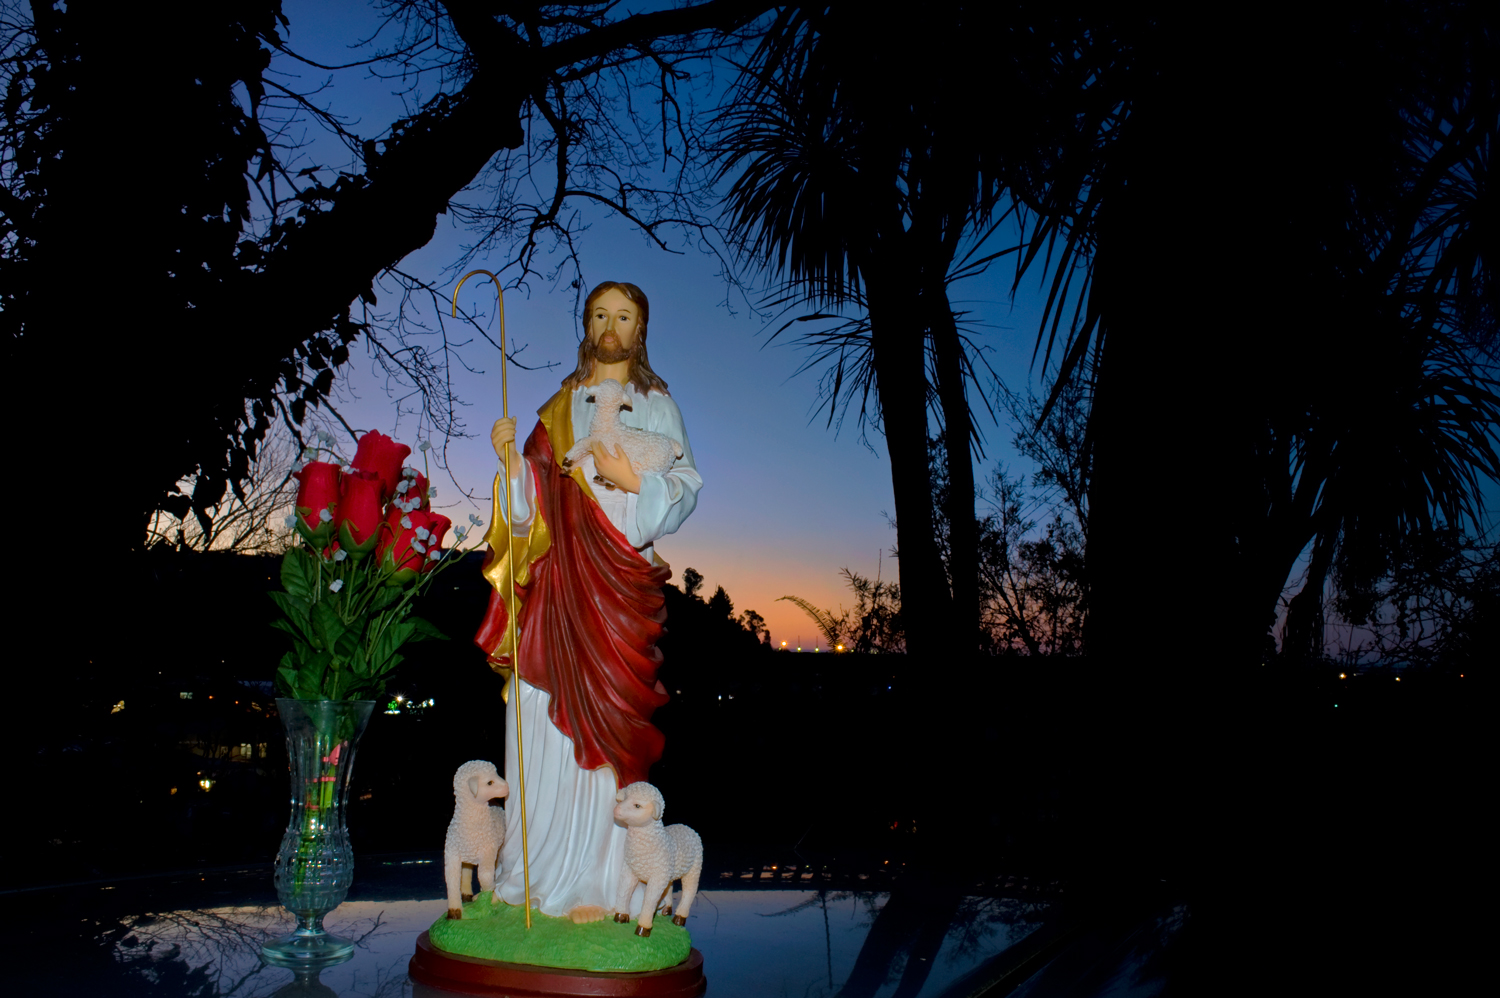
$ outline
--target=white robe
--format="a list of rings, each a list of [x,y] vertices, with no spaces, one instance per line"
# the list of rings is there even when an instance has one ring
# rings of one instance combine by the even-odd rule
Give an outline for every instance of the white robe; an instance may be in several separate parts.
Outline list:
[[[610,767],[587,771],[577,765],[573,740],[556,729],[547,713],[551,695],[516,677],[524,742],[526,809],[531,904],[547,915],[562,916],[581,904],[613,909],[627,831],[612,820],[618,782]],[[593,491],[606,515],[648,562],[656,539],[677,530],[695,506],[702,480],[696,469],[680,412],[670,397],[662,394],[640,395],[631,386],[632,410],[620,412],[623,424],[660,432],[680,442],[684,454],[666,474],[643,474],[639,495],[592,485]],[[505,777],[512,793],[506,804],[507,830],[495,892],[506,903],[521,904],[525,895],[522,860],[521,781],[516,750],[516,710],[514,702],[502,705],[506,712]],[[524,536],[530,525],[535,490],[526,461],[512,488],[512,532]],[[595,411],[586,386],[573,394],[571,412],[575,440],[586,436]],[[596,471],[590,455],[579,466],[591,484]]]

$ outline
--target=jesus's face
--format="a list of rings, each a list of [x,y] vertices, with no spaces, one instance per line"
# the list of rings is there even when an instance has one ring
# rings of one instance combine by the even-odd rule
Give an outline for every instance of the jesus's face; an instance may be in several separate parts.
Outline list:
[[[596,349],[597,359],[604,363],[618,363],[630,359],[638,338],[639,308],[620,289],[612,288],[595,299],[589,314],[588,334]]]

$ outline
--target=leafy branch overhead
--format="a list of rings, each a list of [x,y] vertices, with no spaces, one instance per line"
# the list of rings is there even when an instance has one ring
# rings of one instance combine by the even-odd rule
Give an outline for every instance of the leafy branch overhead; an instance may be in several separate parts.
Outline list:
[[[367,70],[400,84],[414,111],[362,135],[313,91],[297,91],[272,67],[296,59],[279,0],[211,6],[168,3],[148,19],[128,5],[37,3],[31,20],[6,21],[0,40],[0,86],[5,96],[0,132],[0,316],[10,370],[46,370],[65,341],[78,404],[60,415],[82,439],[132,408],[142,387],[174,399],[170,407],[145,406],[134,429],[154,442],[140,454],[107,449],[101,460],[120,498],[99,523],[120,550],[138,543],[150,510],[208,510],[245,480],[274,419],[300,426],[313,409],[328,405],[336,374],[362,338],[391,375],[433,389],[423,418],[442,432],[462,428],[439,371],[452,347],[444,334],[380,312],[385,274],[432,238],[439,216],[452,211],[477,233],[468,255],[501,250],[514,283],[534,274],[541,251],[569,247],[579,222],[570,204],[583,197],[630,218],[660,241],[662,227],[692,220],[701,185],[683,165],[690,109],[676,91],[691,64],[768,5],[719,0],[634,16],[597,4],[494,6],[470,0],[389,3]],[[310,127],[326,129],[346,145],[352,165],[337,172],[306,161],[302,139]],[[48,408],[42,378],[7,398],[16,417]],[[101,214],[101,191],[129,191],[118,215]],[[117,309],[140,309],[150,323],[122,329],[112,318]],[[658,159],[677,168],[644,184],[645,164]],[[643,85],[662,95],[655,106],[629,94]],[[141,132],[147,121],[179,122],[175,127]],[[82,288],[95,311],[76,310]]]

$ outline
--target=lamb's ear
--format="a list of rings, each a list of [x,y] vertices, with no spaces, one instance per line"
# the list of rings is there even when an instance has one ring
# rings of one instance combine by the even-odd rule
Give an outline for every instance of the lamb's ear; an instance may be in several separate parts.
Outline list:
[[[663,820],[664,816],[664,800],[659,798],[653,803],[654,816],[656,820]]]
[[[596,403],[596,396],[592,394],[586,397],[586,403]]]
[[[633,412],[633,406],[628,402],[622,402],[620,409],[623,411],[629,411]]]
[[[477,798],[479,790],[479,777],[476,775],[469,777],[467,782],[471,796]]]
[[[625,799],[625,792],[623,788],[616,791],[615,800],[618,802],[623,802]]]

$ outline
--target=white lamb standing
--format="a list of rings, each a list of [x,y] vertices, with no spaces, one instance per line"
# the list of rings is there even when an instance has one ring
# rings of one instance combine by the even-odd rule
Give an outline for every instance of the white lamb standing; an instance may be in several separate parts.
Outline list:
[[[649,937],[657,907],[666,901],[661,914],[671,915],[674,924],[684,926],[698,887],[703,861],[703,850],[700,835],[686,825],[663,826],[664,800],[657,788],[647,782],[635,782],[617,791],[614,817],[627,828],[624,857],[613,920],[620,923],[628,922],[631,898],[638,882],[646,883],[645,896],[634,934]],[[680,878],[682,892],[674,915],[670,895],[672,883]]]
[[[455,811],[447,832],[444,851],[444,868],[449,919],[462,919],[461,902],[472,900],[474,895],[466,889],[470,886],[468,866],[474,867],[481,891],[494,891],[500,849],[505,839],[505,813],[501,808],[490,806],[489,801],[508,796],[508,785],[491,761],[473,760],[460,765],[454,776]]]
[[[620,410],[631,405],[631,396],[617,379],[606,379],[592,389],[596,409],[587,436],[577,441],[564,457],[563,469],[570,469],[592,450],[594,443],[600,443],[611,455],[618,445],[628,458],[632,469],[637,475],[645,473],[665,473],[684,453],[678,442],[663,434],[622,424],[619,417]]]

